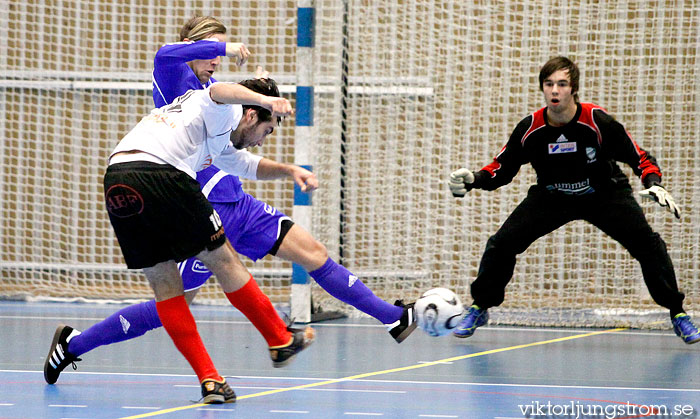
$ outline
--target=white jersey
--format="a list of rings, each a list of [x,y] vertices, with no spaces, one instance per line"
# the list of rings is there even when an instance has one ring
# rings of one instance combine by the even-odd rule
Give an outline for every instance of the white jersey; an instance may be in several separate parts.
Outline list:
[[[230,141],[230,133],[236,129],[242,117],[242,105],[217,104],[210,97],[209,88],[201,90],[191,90],[174,100],[172,104],[155,109],[138,123],[120,142],[110,155],[127,151],[141,151],[156,157],[196,179],[196,173],[214,164],[228,173],[250,179],[256,179],[257,165],[262,158],[247,151],[235,149]]]

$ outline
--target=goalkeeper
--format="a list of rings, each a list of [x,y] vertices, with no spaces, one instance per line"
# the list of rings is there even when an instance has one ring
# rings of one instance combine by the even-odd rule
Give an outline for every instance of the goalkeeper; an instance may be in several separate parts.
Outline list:
[[[653,199],[680,220],[680,211],[670,194],[661,185],[661,172],[653,156],[638,146],[622,125],[599,106],[589,103],[580,103],[578,99],[579,71],[576,65],[566,57],[557,57],[548,61],[540,70],[539,86],[544,95],[546,106],[521,120],[504,146],[491,163],[474,173],[464,167],[450,174],[449,186],[454,197],[462,197],[473,188],[493,190],[510,182],[523,164],[530,163],[537,174],[537,183],[531,186],[526,196],[487,243],[476,278],[471,285],[473,304],[454,333],[456,337],[467,338],[488,321],[488,308],[500,305],[504,300],[506,286],[512,277],[517,255],[523,252],[537,239],[574,220],[586,220],[623,245],[640,264],[645,282],[654,301],[669,310],[674,331],[688,344],[700,341],[700,334],[682,307],[684,296],[678,289],[673,266],[664,241],[651,228],[633,194],[629,181],[616,162],[627,163],[647,188],[639,193],[644,198]]]

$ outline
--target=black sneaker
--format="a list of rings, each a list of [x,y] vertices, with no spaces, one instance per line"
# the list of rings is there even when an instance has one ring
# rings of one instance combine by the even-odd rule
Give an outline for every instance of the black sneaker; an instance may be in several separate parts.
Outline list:
[[[404,340],[416,329],[417,325],[414,307],[414,303],[406,304],[404,305],[402,300],[398,300],[393,304],[403,308],[403,313],[400,319],[393,323],[385,325],[391,335],[399,344]]]
[[[68,352],[68,344],[71,339],[82,332],[65,325],[59,325],[55,332],[51,346],[44,365],[44,375],[45,381],[49,384],[54,384],[57,380],[60,374],[68,365],[72,365],[73,369],[78,369],[75,363],[82,360]]]
[[[236,395],[232,388],[227,383],[224,378],[220,381],[212,379],[206,379],[201,383],[202,391],[202,396],[201,403],[210,404],[235,403],[236,399]]]
[[[288,325],[287,330],[292,333],[293,338],[291,343],[284,346],[278,346],[269,348],[271,358],[273,362],[273,367],[276,368],[284,367],[290,363],[298,353],[305,349],[312,344],[315,338],[315,332],[313,328],[307,327],[304,329],[296,329],[289,326]]]

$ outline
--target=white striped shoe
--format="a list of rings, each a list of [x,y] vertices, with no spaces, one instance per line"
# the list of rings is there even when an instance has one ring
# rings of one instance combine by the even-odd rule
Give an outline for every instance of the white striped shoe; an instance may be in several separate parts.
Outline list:
[[[65,325],[59,325],[55,332],[51,346],[44,365],[44,375],[45,379],[48,384],[54,384],[57,380],[60,374],[68,365],[72,364],[74,370],[78,368],[74,363],[82,360],[67,352],[68,344],[70,340],[82,332]]]

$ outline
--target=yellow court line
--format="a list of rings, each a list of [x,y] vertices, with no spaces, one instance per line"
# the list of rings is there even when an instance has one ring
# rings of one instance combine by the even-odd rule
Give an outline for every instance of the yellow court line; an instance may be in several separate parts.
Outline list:
[[[422,368],[444,363],[461,360],[503,352],[561,342],[609,333],[622,331],[628,329],[623,327],[575,335],[525,344],[495,349],[428,362],[390,369],[359,374],[342,378],[334,379],[286,388],[266,391],[237,397],[237,400],[265,396],[288,391],[317,387],[342,382],[374,376]],[[125,417],[120,419],[136,419],[149,417],[210,405],[198,403],[190,405],[161,410],[153,412],[132,416]]]

